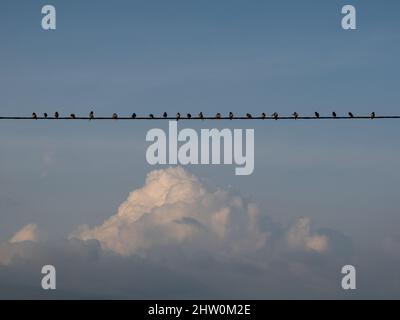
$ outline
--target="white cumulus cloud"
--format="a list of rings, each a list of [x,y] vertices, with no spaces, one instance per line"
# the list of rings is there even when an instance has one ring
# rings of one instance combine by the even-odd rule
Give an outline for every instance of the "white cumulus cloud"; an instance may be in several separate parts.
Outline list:
[[[83,227],[73,235],[82,240],[96,239],[100,242],[103,248],[114,251],[122,255],[128,255],[140,252],[155,246],[177,245],[183,242],[187,243],[204,244],[203,248],[221,245],[226,250],[234,252],[245,250],[256,250],[264,246],[267,239],[267,233],[261,231],[257,224],[257,219],[260,213],[256,205],[246,201],[241,197],[222,190],[208,190],[198,178],[180,167],[153,171],[148,174],[145,185],[141,188],[131,193],[126,201],[120,205],[118,212],[99,226],[93,228]]]
[[[29,243],[36,243],[39,239],[39,235],[38,228],[36,224],[28,224],[15,233],[8,241],[0,244],[0,265],[9,265],[14,257],[27,257],[27,245],[29,248]]]
[[[82,226],[65,241],[40,242],[37,225],[31,223],[19,230],[11,239],[0,244],[0,283],[6,283],[12,278],[16,297],[41,297],[43,291],[39,285],[36,292],[19,290],[20,286],[37,287],[37,272],[44,263],[52,262],[64,276],[56,280],[62,289],[60,297],[78,297],[86,293],[90,296],[137,298],[266,298],[288,297],[305,298],[305,293],[319,297],[321,293],[328,297],[337,296],[337,270],[345,263],[349,263],[351,255],[345,254],[352,242],[335,230],[323,229],[315,231],[309,218],[302,218],[287,226],[275,221],[258,205],[238,194],[210,186],[202,180],[180,167],[150,171],[143,187],[133,191],[119,207],[116,213],[96,227]],[[0,289],[0,297],[9,297],[9,291]]]
[[[11,243],[18,243],[26,241],[37,242],[39,237],[38,230],[38,228],[36,224],[28,224],[15,233],[13,237],[8,241]]]
[[[299,249],[310,250],[317,252],[324,252],[328,250],[329,240],[327,236],[318,234],[311,234],[311,222],[309,218],[305,217],[299,219],[296,224],[291,227],[287,233],[287,239],[289,246],[295,249]]]

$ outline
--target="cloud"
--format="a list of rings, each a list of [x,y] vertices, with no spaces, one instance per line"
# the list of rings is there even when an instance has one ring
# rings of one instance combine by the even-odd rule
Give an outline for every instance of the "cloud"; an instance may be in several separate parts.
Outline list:
[[[38,228],[36,224],[28,224],[15,233],[10,239],[10,240],[4,243],[0,243],[0,265],[9,265],[15,257],[24,258],[28,257],[27,252],[32,243],[39,241],[39,235]],[[17,245],[21,243],[23,245]]]
[[[43,155],[41,160],[42,164],[41,178],[45,178],[48,176],[51,169],[55,164],[55,155],[53,151],[45,151]]]
[[[13,290],[4,291],[0,287],[0,297],[39,298],[44,297],[38,281],[42,265],[51,264],[57,268],[57,298],[93,298],[204,299],[287,298],[334,297],[341,294],[337,276],[343,263],[341,250],[348,247],[348,240],[338,232],[327,229],[315,231],[310,218],[302,218],[287,226],[275,221],[256,203],[236,193],[214,187],[180,167],[151,171],[147,176],[144,186],[132,192],[120,206],[115,214],[98,226],[81,226],[65,240],[47,242],[39,241],[37,226],[31,223],[20,230],[7,242],[0,244],[0,283]]]
[[[287,234],[287,240],[290,247],[297,249],[309,250],[321,253],[328,251],[329,241],[328,236],[317,234],[311,234],[310,227],[310,219],[306,217],[299,219],[295,225],[291,227]]]
[[[258,225],[260,211],[254,203],[248,202],[241,197],[220,189],[208,190],[198,178],[180,167],[157,170],[148,174],[145,185],[141,188],[132,192],[125,202],[121,204],[116,214],[99,226],[92,228],[83,225],[73,236],[82,240],[97,239],[104,249],[111,250],[123,255],[141,253],[150,248],[160,246],[167,246],[189,243],[213,250],[217,248],[227,253],[231,253],[258,250],[266,244],[268,233],[261,230]]]
[[[17,243],[26,241],[37,242],[39,237],[38,230],[38,228],[36,224],[28,224],[15,233],[13,237],[8,241],[11,243]]]

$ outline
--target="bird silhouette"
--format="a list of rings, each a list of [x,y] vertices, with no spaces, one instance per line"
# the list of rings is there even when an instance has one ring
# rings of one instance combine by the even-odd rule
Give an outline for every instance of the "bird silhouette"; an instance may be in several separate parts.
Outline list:
[[[56,111],[54,115],[57,120],[59,117],[59,113],[57,112]]]
[[[272,115],[272,117],[276,120],[278,120],[279,116],[280,115],[276,112],[275,111]]]
[[[229,112],[229,118],[231,121],[234,117],[234,114],[231,112]]]
[[[332,115],[335,119],[337,116],[336,112],[332,112]]]
[[[297,120],[299,116],[300,115],[296,112],[295,111],[292,115],[295,120]]]
[[[167,118],[168,116],[167,112],[164,112],[163,115],[164,118]]]
[[[89,120],[90,120],[94,119],[94,113],[92,110],[89,115]]]
[[[154,115],[152,114],[151,114],[148,116],[152,119],[154,119]]]
[[[317,112],[315,112],[315,116],[316,118],[320,118],[320,114]]]
[[[48,114],[46,113],[44,113],[44,118],[47,119],[48,118]]]
[[[32,118],[36,120],[37,120],[37,115],[34,111],[32,114]]]
[[[261,115],[262,119],[265,119],[267,116],[265,112],[264,111]]]
[[[204,120],[204,117],[202,112],[201,111],[198,115],[198,117],[203,120]]]
[[[252,116],[249,112],[248,114],[247,112],[246,117],[250,119],[251,117],[252,119]]]
[[[189,119],[193,118],[192,117],[192,116],[189,112],[187,115],[188,120]]]
[[[117,113],[113,113],[112,118],[112,119],[117,120],[118,118],[118,117]]]
[[[74,115],[73,113],[69,116],[73,119],[76,119],[75,113]]]
[[[216,115],[216,119],[221,119],[221,113],[217,113]]]
[[[177,121],[181,118],[181,114],[178,112],[176,115],[176,119]]]
[[[352,112],[349,112],[348,115],[350,118],[354,118],[354,116]]]
[[[376,115],[375,112],[372,112],[370,115],[371,119],[375,119]]]
[[[131,117],[133,119],[135,119],[137,117],[136,113],[133,113]]]

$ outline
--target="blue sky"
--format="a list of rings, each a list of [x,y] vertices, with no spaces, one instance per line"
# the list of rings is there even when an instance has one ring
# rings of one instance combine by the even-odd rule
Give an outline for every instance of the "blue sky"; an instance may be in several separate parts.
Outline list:
[[[368,114],[372,111],[382,115],[399,114],[400,26],[398,1],[350,1],[357,8],[357,31],[345,31],[340,28],[341,7],[349,1],[111,1],[50,1],[57,8],[57,31],[45,32],[40,28],[42,1],[5,1],[0,3],[0,110],[2,116],[14,115],[23,116],[36,112],[86,115],[93,109],[98,115],[109,116],[114,112],[122,115],[170,112],[239,113],[277,112],[288,115],[295,111],[301,114],[329,114],[334,110],[338,113]],[[248,177],[236,177],[231,166],[191,166],[188,170],[221,188],[231,188],[254,201],[271,216],[285,224],[302,216],[310,216],[317,226],[338,230],[352,239],[359,254],[366,251],[379,252],[383,241],[399,236],[399,128],[396,120],[354,122],[276,122],[194,123],[193,128],[230,127],[255,128],[256,142],[255,173]],[[131,191],[143,185],[146,174],[153,169],[145,160],[145,134],[155,123],[134,122],[100,123],[52,122],[0,122],[0,214],[0,240],[7,240],[23,225],[34,222],[46,231],[50,239],[63,238],[81,224],[98,225],[113,214]],[[156,125],[167,130],[167,122]]]

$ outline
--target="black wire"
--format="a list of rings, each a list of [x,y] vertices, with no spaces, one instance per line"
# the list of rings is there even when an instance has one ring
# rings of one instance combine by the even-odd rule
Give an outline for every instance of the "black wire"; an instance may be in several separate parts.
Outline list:
[[[291,116],[267,117],[257,116],[251,117],[247,117],[237,116],[232,118],[230,117],[221,117],[219,118],[206,116],[202,117],[190,117],[192,118],[182,117],[179,118],[175,117],[160,117],[154,116],[154,118],[148,117],[120,117],[116,118],[110,117],[96,117],[92,118],[86,117],[57,117],[59,118],[51,117],[45,117],[37,116],[36,118],[32,117],[19,117],[11,116],[9,117],[0,117],[0,120],[87,120],[91,121],[102,120],[110,120],[114,121],[123,120],[147,120],[151,121],[158,120],[177,120],[181,121],[200,120],[245,120],[312,120],[363,120],[386,119],[400,119],[400,116],[377,116],[373,117],[369,116],[355,116],[351,117],[347,116],[322,116],[318,117],[308,116],[299,116],[295,118]]]

